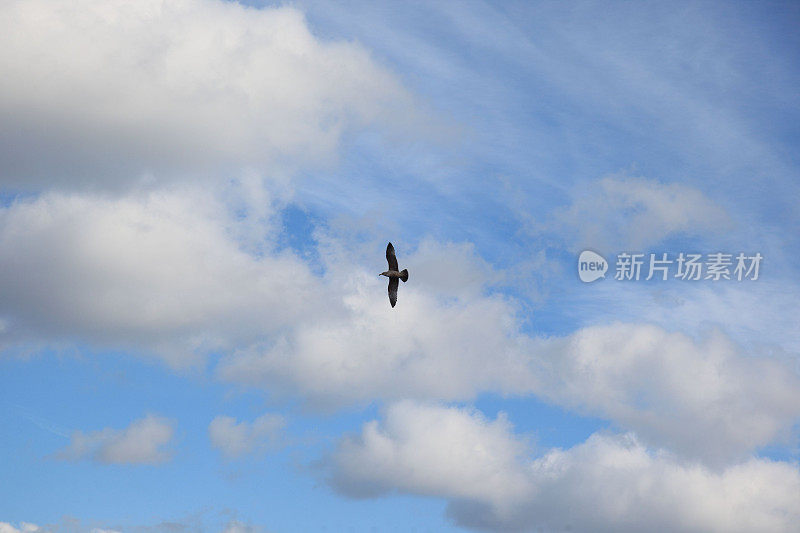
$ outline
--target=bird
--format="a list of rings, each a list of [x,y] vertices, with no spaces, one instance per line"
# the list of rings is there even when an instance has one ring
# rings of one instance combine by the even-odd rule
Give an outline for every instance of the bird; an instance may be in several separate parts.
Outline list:
[[[397,300],[397,293],[400,279],[405,283],[408,279],[408,270],[406,269],[399,271],[398,263],[393,245],[389,242],[386,249],[386,258],[390,269],[378,275],[381,276],[385,276],[389,278],[388,289],[389,300],[392,308],[395,307]]]

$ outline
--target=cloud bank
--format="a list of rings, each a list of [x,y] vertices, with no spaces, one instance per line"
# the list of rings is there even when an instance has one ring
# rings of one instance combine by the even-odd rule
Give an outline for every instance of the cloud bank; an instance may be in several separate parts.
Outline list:
[[[88,343],[95,348],[120,347],[156,356],[175,366],[204,362],[215,349],[224,353],[216,372],[227,382],[266,389],[328,408],[378,399],[469,400],[484,392],[520,395],[534,394],[566,407],[611,420],[622,428],[634,430],[646,443],[715,462],[740,457],[789,434],[800,413],[800,382],[782,360],[747,353],[719,331],[698,339],[646,324],[616,324],[585,328],[564,338],[538,338],[524,331],[517,300],[490,291],[491,284],[503,277],[464,244],[425,241],[402,258],[415,282],[402,287],[401,305],[392,310],[385,299],[385,287],[375,274],[385,266],[378,259],[369,271],[367,257],[381,256],[377,248],[357,246],[355,253],[335,237],[321,238],[317,246],[325,271],[321,276],[291,250],[278,251],[270,241],[273,224],[267,213],[264,236],[254,238],[240,229],[245,223],[211,195],[194,191],[174,190],[111,198],[99,195],[51,193],[0,209],[0,246],[2,339],[7,348],[32,343]]]
[[[331,485],[342,493],[357,497],[372,497],[393,491],[448,499],[448,514],[459,526],[492,531],[562,530],[595,531],[791,531],[800,518],[800,472],[795,465],[752,458],[715,471],[698,463],[682,461],[664,450],[646,448],[633,434],[611,435],[594,434],[584,443],[567,450],[553,449],[535,457],[528,442],[513,433],[511,426],[503,416],[490,421],[476,411],[404,401],[389,406],[384,420],[367,422],[360,434],[342,439],[328,461]]]

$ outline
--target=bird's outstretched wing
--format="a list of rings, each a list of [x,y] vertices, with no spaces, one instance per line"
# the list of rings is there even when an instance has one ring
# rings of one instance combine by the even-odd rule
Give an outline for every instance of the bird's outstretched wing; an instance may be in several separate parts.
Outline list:
[[[388,262],[390,272],[391,271],[398,271],[398,262],[396,257],[394,248],[391,242],[387,245],[386,254],[386,258]]]
[[[399,281],[399,278],[390,278],[388,285],[388,293],[391,306],[392,307],[396,306]]]

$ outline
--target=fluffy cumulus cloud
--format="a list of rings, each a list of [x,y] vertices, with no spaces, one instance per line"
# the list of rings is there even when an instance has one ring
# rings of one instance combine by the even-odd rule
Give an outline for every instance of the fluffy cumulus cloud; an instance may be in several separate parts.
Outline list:
[[[245,249],[226,207],[206,194],[183,190],[172,192],[155,192],[121,198],[51,193],[0,209],[0,285],[5,296],[0,307],[5,326],[2,336],[6,345],[36,340],[53,342],[75,340],[99,345],[110,344],[148,350],[175,364],[186,363],[213,348],[223,348],[235,342],[246,343],[292,322],[311,307],[315,295],[320,295],[319,283],[310,275],[308,267],[289,252],[259,255]]]
[[[479,364],[488,352],[509,360],[497,373],[512,374],[509,364],[517,364],[502,353],[518,353],[514,302],[499,296],[486,296],[485,286],[498,275],[466,245],[425,241],[407,258],[415,283],[402,286],[401,307],[389,310],[384,280],[374,274],[385,267],[380,246],[369,257],[342,253],[343,243],[335,240],[319,247],[327,272],[321,277],[290,250],[277,251],[270,237],[276,230],[269,213],[262,214],[261,233],[252,232],[253,220],[241,220],[231,205],[193,188],[181,188],[117,197],[71,193],[50,193],[0,209],[0,266],[6,274],[0,281],[5,297],[0,307],[4,327],[0,337],[7,347],[28,342],[83,342],[95,346],[126,347],[151,353],[175,365],[198,361],[211,350],[239,351],[225,363],[223,373],[229,379],[259,384],[278,379],[286,389],[317,397],[338,395],[359,401],[390,383],[389,373],[397,366],[409,367],[404,379],[389,388],[401,396],[411,389],[437,398],[441,375],[449,375],[452,390],[440,394],[467,397],[484,383],[496,383],[500,375],[480,376],[463,362],[467,359]],[[343,366],[328,378],[323,367]],[[364,270],[370,260],[375,272]]]
[[[220,375],[227,381],[298,393],[315,403],[328,406],[345,403],[369,401],[374,398],[431,398],[466,399],[485,389],[522,393],[528,391],[533,378],[526,347],[530,340],[520,333],[516,304],[512,299],[486,293],[486,284],[494,275],[475,255],[469,246],[428,242],[401,258],[402,265],[408,268],[413,282],[400,286],[398,307],[391,309],[386,294],[386,280],[375,275],[385,268],[380,245],[372,248],[374,268],[367,271],[348,254],[336,253],[326,259],[330,269],[324,280],[332,290],[328,295],[339,300],[324,305],[340,307],[337,313],[327,312],[313,320],[304,320],[266,344],[243,349],[224,359],[219,368]],[[443,281],[452,270],[455,279]]]
[[[622,427],[634,429],[647,441],[691,456],[719,462],[744,455],[779,438],[789,438],[788,432],[800,416],[800,376],[779,359],[746,354],[718,330],[699,340],[650,325],[616,324],[585,328],[566,338],[549,340],[539,346],[537,393],[559,404],[615,421]]]
[[[611,175],[577,189],[569,206],[554,213],[554,221],[548,229],[555,229],[572,249],[592,248],[604,251],[630,250],[637,251],[675,234],[696,235],[716,234],[730,227],[731,221],[725,210],[696,188],[678,183],[662,183],[656,180],[622,175]]]
[[[357,497],[375,496],[393,491],[448,499],[448,514],[460,526],[488,531],[515,530],[639,531],[655,529],[665,531],[791,531],[800,518],[800,472],[794,464],[752,458],[715,471],[694,462],[683,462],[666,451],[646,448],[633,434],[611,435],[595,434],[584,443],[568,450],[551,449],[536,457],[527,442],[515,434],[506,418],[487,419],[476,411],[407,402],[390,405],[382,422],[367,422],[360,434],[342,439],[328,460],[330,483],[341,493]]]
[[[362,47],[352,42],[322,42],[311,33],[302,13],[290,6],[258,9],[219,0],[66,1],[12,0],[0,5],[0,28],[5,45],[0,53],[0,133],[3,170],[0,179],[7,186],[28,189],[34,184],[114,186],[140,178],[191,173],[192,179],[231,168],[293,169],[299,160],[306,164],[331,158],[341,135],[349,129],[378,122],[397,125],[409,122],[415,113],[410,97],[390,73],[376,64]]]
[[[72,434],[70,445],[59,453],[60,457],[67,460],[89,459],[108,464],[152,464],[164,462],[169,459],[169,454],[165,447],[171,442],[174,432],[173,423],[169,420],[153,415],[132,422],[127,428],[120,430],[111,428],[85,433],[77,431]]]
[[[567,337],[538,339],[520,332],[513,303],[496,296],[440,299],[417,287],[401,287],[402,304],[389,315],[386,303],[370,296],[376,289],[370,275],[365,272],[344,297],[347,314],[298,325],[271,346],[241,351],[225,360],[219,370],[226,380],[269,388],[287,387],[320,404],[402,398],[468,400],[485,391],[522,395],[535,394],[557,404],[616,422],[619,427],[635,430],[646,443],[667,447],[687,457],[700,458],[719,464],[742,457],[764,445],[794,438],[790,431],[800,417],[800,378],[784,360],[746,353],[719,330],[697,339],[650,325],[627,324],[587,327]]]
[[[227,416],[218,416],[209,424],[209,435],[212,446],[218,449],[227,457],[239,457],[267,447],[277,445],[281,438],[281,434],[285,424],[285,420],[282,416],[272,413],[267,413],[257,418],[251,423],[244,421],[237,423],[235,418]]]
[[[484,419],[479,413],[467,410],[449,409],[406,401],[394,404],[388,408],[385,422],[373,421],[366,423],[360,436],[343,438],[332,458],[334,469],[331,481],[336,488],[346,494],[357,497],[375,496],[395,488],[428,495],[458,492],[463,496],[479,499],[486,493],[497,494],[499,500],[507,500],[529,491],[529,480],[522,470],[520,460],[526,447],[523,442],[509,438],[511,426],[503,416],[494,421]]]

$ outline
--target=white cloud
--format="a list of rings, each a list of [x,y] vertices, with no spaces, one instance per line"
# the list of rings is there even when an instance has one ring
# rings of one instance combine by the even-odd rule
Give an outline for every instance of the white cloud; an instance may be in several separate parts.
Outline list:
[[[220,450],[228,457],[239,457],[278,443],[281,437],[281,433],[285,425],[284,417],[276,414],[268,413],[259,417],[250,424],[244,421],[237,423],[235,418],[227,416],[218,416],[209,424],[209,435],[212,446]]]
[[[682,462],[664,451],[646,449],[633,435],[593,435],[587,442],[567,450],[553,449],[534,459],[526,442],[515,435],[505,417],[489,420],[472,410],[418,404],[405,401],[388,407],[384,421],[366,423],[361,434],[343,439],[328,461],[333,486],[343,493],[359,497],[374,496],[393,491],[448,499],[448,514],[461,526],[485,530],[669,531],[790,531],[800,518],[800,472],[794,464],[752,458],[717,471],[697,464]]]
[[[69,460],[90,459],[109,464],[153,464],[163,462],[169,458],[169,454],[164,448],[172,440],[174,431],[172,422],[161,417],[150,415],[135,421],[123,430],[108,428],[87,433],[77,431],[72,434],[70,445],[59,453],[60,458]]]
[[[332,158],[343,131],[377,122],[401,127],[416,120],[410,96],[390,73],[376,64],[362,47],[353,42],[322,42],[311,33],[302,13],[292,7],[254,8],[219,0],[160,1],[88,0],[74,1],[24,0],[3,2],[0,6],[0,29],[5,45],[0,53],[0,132],[3,169],[0,180],[8,186],[28,188],[35,184],[112,186],[133,181],[145,174],[163,179],[167,174],[215,175],[233,168],[285,169]]]
[[[625,324],[585,328],[566,338],[542,342],[536,351],[538,366],[536,393],[561,405],[613,420],[623,428],[633,429],[649,443],[717,463],[746,454],[777,439],[789,437],[790,428],[800,417],[800,377],[781,360],[745,354],[721,332],[715,331],[698,341],[680,333],[671,333],[656,326]]]
[[[329,407],[344,403],[369,401],[375,398],[429,398],[464,399],[473,397],[478,391],[528,392],[532,377],[529,355],[524,352],[529,339],[520,333],[514,300],[485,293],[486,282],[496,275],[466,246],[429,242],[412,254],[401,254],[400,263],[410,271],[410,281],[400,287],[398,305],[393,310],[388,304],[385,279],[376,275],[386,267],[381,247],[373,249],[373,270],[366,270],[347,252],[336,252],[325,260],[330,269],[324,278],[331,289],[329,296],[342,304],[337,313],[327,312],[311,320],[301,320],[270,343],[249,347],[223,359],[219,371],[224,380],[298,394],[319,405]],[[454,279],[443,281],[449,271],[454,272]]]
[[[502,275],[478,255],[471,243],[440,242],[430,238],[421,240],[413,255],[408,257],[408,261],[412,262],[415,275],[415,285],[426,292],[439,295],[446,298],[476,299],[485,293],[487,286],[493,282],[501,280]]]
[[[150,350],[175,365],[195,361],[210,349],[229,347],[232,342],[246,343],[294,322],[311,308],[323,292],[306,265],[288,252],[258,255],[246,252],[233,218],[208,194],[185,190],[150,193],[115,199],[96,196],[48,194],[34,200],[18,202],[0,211],[0,288],[4,295],[0,308],[6,327],[2,334],[7,344],[34,340],[87,342]],[[268,223],[263,233],[271,231]]]
[[[256,533],[261,530],[261,529],[248,525],[236,520],[233,520],[228,523],[222,533]]]
[[[372,421],[365,424],[361,435],[342,439],[333,457],[335,468],[332,482],[341,492],[358,497],[374,496],[395,488],[426,495],[458,494],[462,497],[480,499],[487,493],[498,495],[498,499],[505,500],[530,491],[530,481],[521,469],[519,460],[525,449],[524,443],[509,438],[510,424],[503,416],[494,421],[487,420],[475,411],[442,408],[414,403],[410,401],[401,401],[388,408],[385,422]]]
[[[30,523],[22,522],[19,524],[19,528],[14,527],[12,524],[5,522],[0,522],[0,533],[33,533],[43,531],[40,527],[34,524]]]
[[[596,182],[585,184],[576,190],[571,204],[566,208],[556,211],[550,228],[558,231],[561,238],[566,238],[571,249],[594,248],[604,252],[625,250],[639,251],[674,234],[703,235],[718,233],[730,227],[731,221],[723,209],[700,191],[690,186],[677,183],[664,184],[655,180],[621,175],[603,177]]]

